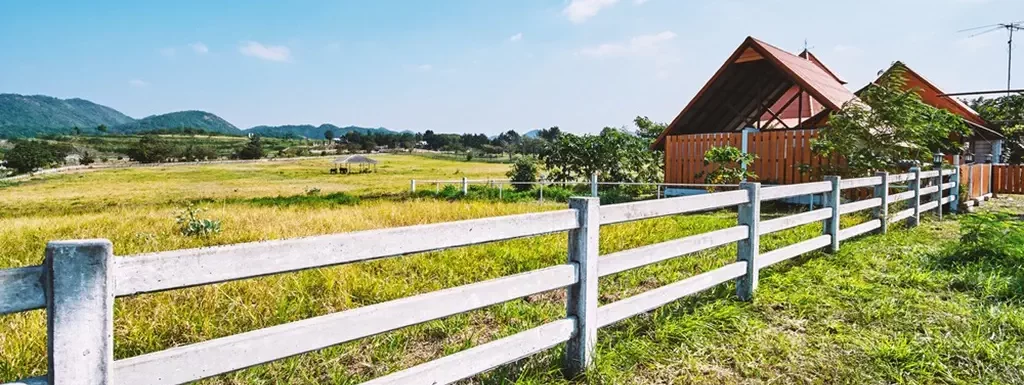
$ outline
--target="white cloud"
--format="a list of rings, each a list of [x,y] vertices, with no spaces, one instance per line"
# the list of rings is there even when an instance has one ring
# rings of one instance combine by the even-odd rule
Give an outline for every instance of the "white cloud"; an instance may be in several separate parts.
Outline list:
[[[169,57],[174,57],[176,54],[176,49],[172,47],[167,47],[159,50],[159,51],[162,56]]]
[[[641,5],[649,1],[650,0],[634,0],[634,4],[637,5]]]
[[[632,55],[651,54],[657,53],[659,46],[663,43],[674,39],[677,35],[671,31],[664,31],[656,34],[646,35],[642,35],[631,38],[628,42],[622,42],[606,43],[593,47],[589,47],[582,49],[579,53],[586,56],[603,57]]]
[[[189,46],[195,53],[200,54],[205,54],[209,52],[209,49],[204,43],[200,42],[197,42],[189,44]]]
[[[568,6],[563,9],[563,13],[571,22],[579,24],[594,16],[603,9],[611,6],[618,2],[618,0],[572,0]]]
[[[518,33],[514,35],[512,35],[509,39],[509,41],[513,42],[517,42],[523,39],[523,35],[522,33]]]
[[[254,41],[245,41],[239,48],[239,52],[244,55],[259,58],[265,60],[281,62],[287,62],[291,61],[291,54],[290,49],[286,46],[265,45]]]
[[[138,79],[133,79],[129,81],[129,86],[140,88],[149,86],[149,83],[145,81]]]
[[[433,66],[429,64],[421,64],[419,65],[415,65],[410,67],[411,70],[417,72],[428,72],[433,70]]]

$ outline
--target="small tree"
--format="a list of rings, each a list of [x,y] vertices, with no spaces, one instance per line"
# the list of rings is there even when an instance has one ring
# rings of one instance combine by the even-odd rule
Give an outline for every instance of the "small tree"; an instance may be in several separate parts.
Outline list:
[[[95,129],[99,132],[103,133],[107,133],[108,132],[108,128],[106,125],[102,124],[101,124]]]
[[[741,150],[731,146],[725,146],[721,147],[713,147],[707,151],[704,156],[703,163],[706,166],[713,166],[713,169],[709,172],[700,171],[695,177],[699,178],[703,177],[706,184],[735,184],[748,179],[756,179],[757,175],[750,170],[749,166],[756,159],[755,155],[750,153],[744,154]]]
[[[324,138],[328,141],[332,141],[334,138],[335,137],[333,131],[331,130],[326,130],[324,133]]]
[[[259,159],[264,156],[264,152],[260,136],[258,135],[252,135],[246,145],[237,152],[237,157],[240,159]]]
[[[970,130],[958,115],[926,105],[914,90],[907,87],[903,67],[897,64],[875,83],[868,86],[859,96],[860,101],[848,101],[840,110],[832,113],[827,127],[821,130],[817,139],[812,142],[812,150],[825,157],[837,155],[845,159],[846,163],[842,168],[831,167],[824,172],[846,176],[863,176],[879,170],[898,171],[898,165],[907,161],[914,161],[927,165],[935,151],[960,152],[960,138],[970,134]]]
[[[516,159],[511,168],[506,174],[512,182],[522,183],[533,182],[537,182],[538,169],[536,163],[532,158],[525,156],[521,156]],[[518,191],[526,191],[533,187],[529,184],[514,184],[513,187]]]

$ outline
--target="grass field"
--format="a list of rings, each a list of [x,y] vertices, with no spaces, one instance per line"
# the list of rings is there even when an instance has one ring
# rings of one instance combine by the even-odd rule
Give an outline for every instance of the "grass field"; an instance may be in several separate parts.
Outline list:
[[[847,242],[839,254],[816,253],[764,270],[757,298],[751,303],[736,301],[730,284],[601,330],[596,371],[575,383],[611,384],[720,383],[1024,383],[1024,309],[1018,301],[992,297],[980,288],[952,285],[957,273],[939,264],[957,238],[958,223],[926,221],[922,227]],[[381,156],[380,174],[328,175],[325,161],[117,170],[50,177],[0,188],[0,268],[39,264],[46,240],[99,237],[112,239],[118,255],[564,208],[564,203],[506,203],[401,197],[410,179],[500,178],[508,165],[450,161],[407,156]],[[566,235],[558,234],[119,299],[115,308],[115,356],[123,358],[421,293],[565,263]],[[209,384],[354,384],[564,317],[564,293],[558,290],[206,380]],[[42,374],[45,370],[45,318],[42,311],[0,317],[0,382]],[[601,254],[735,225],[735,213],[721,211],[697,215],[669,217],[602,227]],[[601,282],[601,303],[608,303],[734,261],[735,246],[716,249],[608,277]],[[568,384],[559,374],[559,348],[465,381],[472,384]],[[174,228],[173,215],[187,201],[199,201],[205,216],[223,221],[224,232],[206,239],[182,237]],[[295,199],[282,206],[275,197],[302,196],[313,187],[325,193],[344,191],[362,198],[357,205]],[[763,238],[764,251],[819,235],[820,225],[809,225]]]

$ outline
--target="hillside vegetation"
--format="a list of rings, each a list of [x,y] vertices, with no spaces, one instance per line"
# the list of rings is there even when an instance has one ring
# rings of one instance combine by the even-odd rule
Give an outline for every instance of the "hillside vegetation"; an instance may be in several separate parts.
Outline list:
[[[181,111],[151,116],[128,123],[113,127],[113,131],[119,133],[139,133],[164,129],[170,131],[183,130],[187,128],[201,129],[206,132],[211,133],[242,136],[244,132],[215,114],[203,111]]]
[[[64,133],[69,132],[72,127],[79,127],[83,129],[94,128],[100,125],[113,126],[133,122],[133,119],[111,108],[81,99],[61,99],[40,95],[0,94],[0,137],[23,137],[60,132]]]

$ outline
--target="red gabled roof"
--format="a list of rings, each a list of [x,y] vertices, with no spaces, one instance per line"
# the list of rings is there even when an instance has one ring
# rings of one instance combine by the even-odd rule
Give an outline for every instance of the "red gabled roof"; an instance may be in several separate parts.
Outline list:
[[[922,101],[931,106],[949,111],[977,125],[986,126],[987,124],[978,113],[962,102],[954,97],[946,96],[946,93],[904,63],[897,61],[879,77],[879,79],[883,77],[899,65],[904,71],[904,78],[906,82],[906,89],[913,89],[921,97]]]
[[[847,84],[847,82],[840,78],[836,73],[826,66],[812,53],[806,49],[797,56],[804,58],[813,62],[830,75],[837,81],[842,84]]]
[[[744,41],[669,125],[652,145],[654,149],[663,148],[665,137],[671,134],[735,131],[744,121],[757,117],[761,104],[772,105],[793,85],[798,85],[829,110],[837,110],[848,101],[856,99],[855,95],[845,88],[837,77],[816,59],[811,60],[790,53],[749,36]]]

